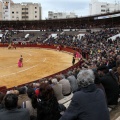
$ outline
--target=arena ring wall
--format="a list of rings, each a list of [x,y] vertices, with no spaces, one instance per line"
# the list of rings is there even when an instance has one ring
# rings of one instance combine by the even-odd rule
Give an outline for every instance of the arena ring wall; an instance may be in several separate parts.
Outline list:
[[[37,82],[41,80],[41,78],[47,78],[52,77],[56,75],[61,73],[65,73],[69,70],[74,68],[75,67],[80,66],[80,62],[76,62],[76,63],[73,67],[72,64],[72,57],[74,52],[76,52],[77,51],[72,48],[66,47],[61,47],[60,53],[57,49],[57,46],[51,45],[38,45],[34,44],[20,45],[16,45],[17,49],[14,49],[8,50],[7,47],[9,45],[5,44],[1,44],[0,47],[0,49],[2,49],[5,51],[7,51],[8,55],[6,54],[5,58],[10,59],[6,61],[9,61],[16,62],[15,65],[11,65],[8,63],[4,69],[4,65],[2,66],[1,67],[1,74],[5,72],[7,72],[7,76],[3,75],[0,76],[1,82],[0,91],[4,91],[5,92],[7,86],[7,89],[13,89],[14,86],[22,86],[28,83]],[[34,73],[34,71],[33,71],[35,66],[34,63],[32,64],[29,62],[27,63],[26,61],[30,61],[28,60],[32,59],[32,55],[30,58],[30,52],[29,54],[26,52],[34,50],[35,50],[34,54],[38,53],[41,51],[46,53],[43,53],[48,55],[48,54],[52,53],[50,59],[49,56],[47,59],[45,56],[40,55],[38,58],[34,58],[39,60],[36,60],[39,65],[39,67],[42,67],[42,71],[38,71],[38,69],[36,70],[40,73]],[[21,68],[18,70],[17,63],[19,58],[22,53],[23,55],[24,61],[26,65],[25,67]],[[19,75],[21,74],[19,71],[23,72],[25,75],[26,73],[26,78],[29,78],[29,80],[24,80],[22,76]],[[38,74],[38,78],[36,79],[31,79],[31,77],[32,75],[37,76],[34,74]],[[9,73],[11,71],[7,71],[7,67],[11,67],[12,72],[10,76]],[[29,70],[26,66],[29,66],[29,64],[32,66],[30,68],[34,68]],[[14,80],[12,79],[12,74],[13,76],[16,74],[17,74]],[[24,72],[26,71],[27,69],[29,72],[29,74]],[[47,60],[47,61],[45,64],[43,63],[46,61],[46,58]],[[56,63],[54,63],[54,60],[56,59]],[[54,58],[53,57],[55,54],[56,58]],[[3,64],[5,60],[3,60],[3,62],[1,65]],[[43,73],[43,71],[46,71],[46,73]],[[40,61],[41,59],[42,60],[42,64]],[[42,65],[43,64],[45,65],[44,66],[43,68]],[[51,58],[51,63],[50,61]],[[56,55],[57,53],[57,57]],[[48,62],[48,64],[46,64],[47,63]],[[16,73],[20,73],[18,74]],[[41,75],[42,73],[42,77]],[[15,54],[16,53],[18,54]],[[60,62],[62,63],[59,63]],[[55,68],[57,69],[54,69]]]

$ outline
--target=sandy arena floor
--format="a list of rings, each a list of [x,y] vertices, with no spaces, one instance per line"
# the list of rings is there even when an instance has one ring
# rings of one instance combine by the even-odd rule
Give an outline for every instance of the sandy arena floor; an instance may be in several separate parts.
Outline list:
[[[71,66],[72,56],[72,54],[70,54],[53,50],[42,49],[36,48],[20,48],[9,50],[6,48],[0,48],[0,86],[7,86],[7,88],[8,88],[19,85],[25,83],[27,83],[52,74],[58,72],[67,68]],[[20,57],[21,54],[23,57],[23,67],[19,69],[17,64]]]

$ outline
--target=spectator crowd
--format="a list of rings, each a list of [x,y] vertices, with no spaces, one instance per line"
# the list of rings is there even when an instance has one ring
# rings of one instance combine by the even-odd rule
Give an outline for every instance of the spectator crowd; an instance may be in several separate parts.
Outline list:
[[[118,37],[114,40],[108,38],[120,33],[120,29],[107,28],[96,32],[91,32],[91,31],[87,33],[79,40],[75,35],[59,34],[56,39],[51,37],[46,42],[36,40],[35,42],[39,42],[42,44],[56,45],[65,46],[69,46],[73,48],[77,48],[78,52],[81,48],[81,53],[83,57],[79,60],[83,63],[76,68],[72,69],[68,71],[64,74],[58,74],[51,78],[45,78],[39,82],[35,82],[21,87],[17,87],[9,91],[5,94],[1,92],[0,95],[0,120],[110,120],[110,117],[108,107],[115,108],[118,104],[118,100],[120,92],[120,42],[119,44],[120,38]],[[61,105],[58,101],[72,94],[73,94],[70,104],[67,109],[62,103]],[[88,56],[86,58],[86,52]]]

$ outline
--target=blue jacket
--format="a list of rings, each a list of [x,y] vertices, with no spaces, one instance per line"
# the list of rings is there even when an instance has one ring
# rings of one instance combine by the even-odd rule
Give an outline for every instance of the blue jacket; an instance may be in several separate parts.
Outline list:
[[[81,89],[81,90],[74,93],[72,100],[68,108],[60,119],[61,120],[110,120],[109,113],[106,102],[105,96],[103,91],[95,86],[96,85],[92,84],[87,87]]]

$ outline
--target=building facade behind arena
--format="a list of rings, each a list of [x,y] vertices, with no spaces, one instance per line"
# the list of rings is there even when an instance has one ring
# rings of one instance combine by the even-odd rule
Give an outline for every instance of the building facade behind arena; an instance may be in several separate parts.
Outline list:
[[[9,0],[2,0],[1,4],[0,5],[1,6],[0,9],[0,18],[3,18],[0,20],[41,20],[41,5],[37,3],[31,3],[27,2],[23,3],[14,3],[13,1]]]
[[[2,20],[2,2],[0,0],[0,20]]]
[[[91,0],[91,3],[89,5],[89,9],[90,15],[103,14],[112,12],[119,11],[120,9],[120,3],[116,1],[115,3],[99,2],[98,0]]]
[[[64,12],[57,12],[49,11],[48,14],[48,19],[61,19],[70,18],[74,18],[79,17],[73,12],[68,13]]]

